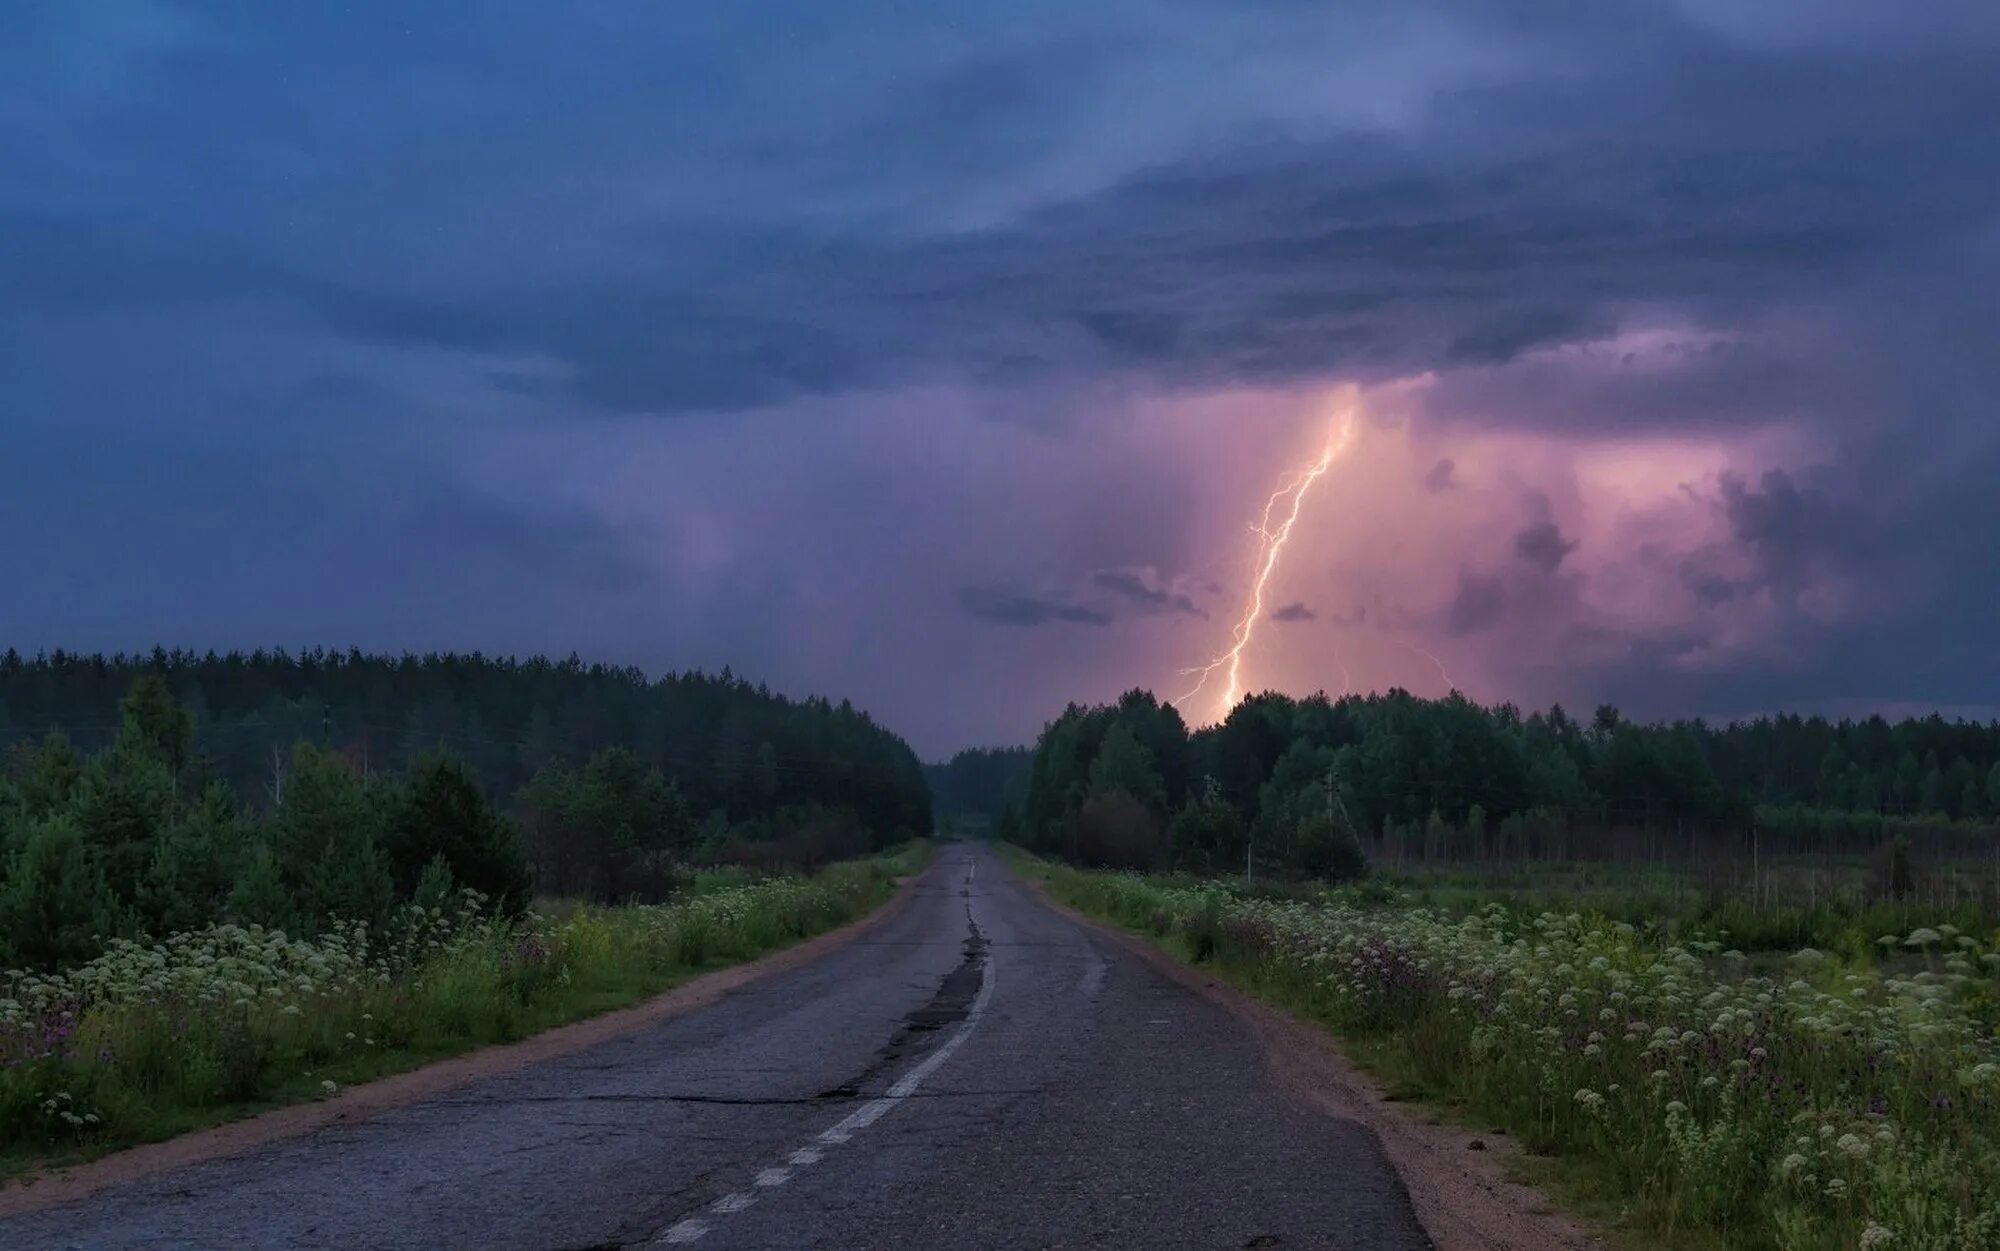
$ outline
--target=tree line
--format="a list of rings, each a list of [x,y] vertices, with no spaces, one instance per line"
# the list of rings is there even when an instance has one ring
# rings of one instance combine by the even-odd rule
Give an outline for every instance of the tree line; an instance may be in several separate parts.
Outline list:
[[[931,792],[935,814],[940,823],[967,818],[992,818],[1010,801],[1017,803],[1023,798],[1023,789],[1033,754],[1031,746],[962,749],[946,761],[925,765],[925,776]]]
[[[1249,855],[1286,871],[1337,876],[1358,869],[1361,846],[1390,844],[1427,855],[1585,855],[1614,832],[1644,832],[1658,849],[1699,832],[1761,830],[1772,849],[1862,849],[1913,830],[1961,836],[1984,830],[2000,813],[2000,725],[1927,718],[1842,720],[1783,715],[1714,726],[1700,720],[1639,724],[1604,705],[1585,723],[1557,707],[1524,715],[1515,705],[1480,706],[1457,694],[1431,701],[1394,689],[1384,694],[1296,699],[1273,693],[1251,696],[1218,725],[1191,732],[1175,709],[1141,690],[1101,707],[1072,706],[1046,727],[1035,745],[1024,795],[1001,811],[1002,833],[1033,847],[1099,863],[1239,869]]]
[[[34,657],[0,656],[0,964],[48,967],[89,957],[109,936],[168,933],[222,918],[308,932],[337,918],[378,924],[403,904],[474,888],[502,907],[520,907],[533,890],[608,899],[664,897],[690,861],[808,866],[929,831],[931,810],[921,768],[906,744],[845,703],[787,699],[729,676],[677,675],[650,682],[636,670],[473,656],[377,657],[348,653]]]

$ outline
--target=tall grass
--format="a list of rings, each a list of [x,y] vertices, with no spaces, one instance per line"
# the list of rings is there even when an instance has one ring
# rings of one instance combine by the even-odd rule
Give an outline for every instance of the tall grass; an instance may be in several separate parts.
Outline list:
[[[1963,934],[1948,923],[1879,936],[1863,957],[1802,948],[1765,971],[1737,950],[1590,912],[1452,911],[1336,891],[1307,902],[1044,865],[1036,867],[1066,902],[1154,937],[1360,1042],[1360,1052],[1519,1135],[1531,1148],[1584,1161],[1643,1229],[1697,1243],[1797,1251],[1924,1248],[1963,1251],[2000,1247],[2000,959],[1991,935]]]
[[[852,920],[882,901],[894,879],[920,869],[930,850],[919,842],[892,854],[833,865],[815,875],[755,879],[738,871],[702,876],[686,894],[664,905],[607,907],[566,903],[512,921],[494,917],[468,892],[451,909],[408,907],[383,933],[344,923],[311,940],[253,927],[215,926],[153,942],[115,941],[95,960],[59,975],[0,972],[0,1171],[159,1138],[280,1102],[310,1097],[480,1045],[506,1041],[639,1000],[705,969],[748,959]]]

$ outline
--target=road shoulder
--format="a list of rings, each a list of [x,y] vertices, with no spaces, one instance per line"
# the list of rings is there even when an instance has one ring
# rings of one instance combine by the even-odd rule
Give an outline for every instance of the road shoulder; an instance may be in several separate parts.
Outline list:
[[[1543,1194],[1506,1176],[1513,1144],[1486,1134],[1420,1119],[1415,1105],[1390,1101],[1374,1081],[1340,1053],[1330,1034],[1214,977],[1139,936],[1078,911],[1053,898],[1042,883],[1022,874],[1016,876],[1044,905],[1139,958],[1161,975],[1223,1007],[1252,1030],[1275,1082],[1283,1090],[1329,1114],[1358,1123],[1372,1132],[1401,1178],[1422,1225],[1440,1251],[1602,1251],[1605,1242],[1573,1218],[1552,1210]]]
[[[290,1105],[170,1139],[117,1151],[84,1163],[24,1175],[0,1183],[0,1217],[16,1216],[79,1200],[94,1193],[170,1170],[236,1155],[331,1127],[358,1124],[382,1113],[479,1081],[559,1058],[636,1033],[709,1006],[740,988],[817,960],[893,919],[908,906],[920,883],[935,870],[933,865],[899,882],[893,894],[865,916],[759,958],[700,975],[631,1006],[552,1028],[515,1042],[484,1047],[346,1089],[326,1100]]]

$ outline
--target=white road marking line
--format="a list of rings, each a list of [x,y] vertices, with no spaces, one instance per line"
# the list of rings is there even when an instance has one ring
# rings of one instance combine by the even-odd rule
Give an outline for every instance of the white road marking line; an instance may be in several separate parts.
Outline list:
[[[916,1092],[924,1081],[955,1053],[983,1017],[991,998],[995,980],[990,948],[981,969],[981,986],[958,1029],[924,1060],[890,1087],[884,1095],[874,1098],[816,1137],[819,1143],[838,1145],[851,1141],[855,1133],[873,1123]],[[686,1219],[669,1228],[661,1241],[676,1244],[694,1242],[709,1233],[709,1225],[698,1220]],[[710,1204],[710,1211],[720,1214],[738,1213],[756,1203],[756,1196],[733,1191]],[[768,1188],[783,1184],[790,1176],[790,1169],[771,1167],[758,1172],[755,1185]],[[825,1156],[817,1147],[807,1146],[792,1153],[788,1160],[795,1165],[815,1164]],[[969,883],[976,861],[967,869]]]
[[[982,969],[981,987],[959,1029],[919,1064],[900,1079],[883,1095],[871,1100],[819,1136],[821,1142],[842,1143],[850,1140],[854,1132],[865,1128],[916,1092],[925,1080],[943,1064],[961,1047],[981,1019],[990,1000],[994,982],[990,954]]]

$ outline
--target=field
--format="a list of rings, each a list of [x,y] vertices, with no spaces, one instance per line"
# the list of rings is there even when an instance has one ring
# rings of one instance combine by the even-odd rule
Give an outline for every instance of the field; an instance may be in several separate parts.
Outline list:
[[[1022,857],[1062,901],[1141,933],[1328,1027],[1395,1088],[1447,1105],[1546,1159],[1555,1189],[1604,1217],[1635,1244],[1826,1251],[1866,1248],[1989,1248],[2000,1245],[2000,961],[1992,912],[1976,901],[1870,904],[1846,884],[1802,898],[1763,882],[1751,900],[1707,894],[1673,871],[1604,865],[1410,872],[1334,889],[1250,889],[1236,883],[1079,870]]]
[[[0,973],[0,1175],[160,1138],[285,1102],[309,1098],[484,1044],[505,1041],[636,1001],[701,971],[753,957],[852,920],[882,901],[896,877],[916,871],[929,855],[928,844],[914,843],[895,853],[835,865],[809,877],[713,872],[695,878],[667,904],[611,907],[548,901],[518,922],[498,918],[468,891],[455,909],[405,907],[381,933],[344,923],[310,940],[254,926],[216,925],[151,942],[115,940],[100,957],[60,974]]]

